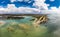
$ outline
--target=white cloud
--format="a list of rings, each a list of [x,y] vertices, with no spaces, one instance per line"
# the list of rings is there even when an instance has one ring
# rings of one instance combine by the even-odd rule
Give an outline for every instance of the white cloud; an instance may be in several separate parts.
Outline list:
[[[44,0],[35,0],[35,3],[32,5],[35,6],[40,9],[41,9],[41,7],[46,10],[46,8],[47,10],[49,5],[44,3],[46,1]]]
[[[30,0],[11,0],[11,2],[17,2],[15,1],[24,2],[22,1],[26,2],[29,2],[30,4]]]
[[[51,10],[48,9],[49,4],[45,4],[45,2],[44,4],[45,0],[35,0],[35,3],[33,5],[37,7],[35,8],[24,7],[20,7],[18,8],[14,6],[16,5],[12,4],[8,4],[7,8],[0,7],[0,14],[7,13],[13,14],[14,12],[14,14],[18,13],[16,14],[21,13],[36,13],[40,14],[38,13],[42,14],[40,13],[45,14],[49,14],[53,12],[54,13],[59,12],[60,10],[60,8],[51,7]],[[15,1],[17,0],[14,0]],[[12,0],[12,1],[13,1],[13,0]]]
[[[10,0],[11,2],[15,2],[17,0]]]
[[[14,6],[16,5],[12,4],[8,4],[7,8],[1,8],[0,10],[0,14],[10,14],[8,13],[13,14],[25,13],[40,13],[40,10],[35,8],[24,7],[20,7],[18,8]]]
[[[25,2],[29,2],[31,0],[24,0]]]
[[[10,0],[12,3],[17,1],[21,2],[25,1],[23,2],[31,3],[33,1],[31,0]]]
[[[54,7],[51,7],[51,10],[58,11],[60,11],[60,7],[58,8]]]

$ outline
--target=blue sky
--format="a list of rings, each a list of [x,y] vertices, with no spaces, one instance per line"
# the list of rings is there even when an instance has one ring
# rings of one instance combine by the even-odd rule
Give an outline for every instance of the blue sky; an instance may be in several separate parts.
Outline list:
[[[48,7],[53,7],[51,6],[56,7],[58,8],[60,5],[60,0],[50,1],[51,0],[47,0],[44,2],[51,5]]]
[[[55,12],[59,12],[60,10],[60,0],[0,0],[0,14],[19,14],[23,13],[24,14],[25,13],[30,14],[34,13],[32,14],[36,14],[47,13],[47,11],[51,10]],[[12,10],[13,10],[13,11],[12,12]],[[44,11],[43,12],[43,10],[44,10]],[[51,12],[50,11],[50,13],[51,13]]]
[[[32,6],[34,2],[34,0],[28,0],[32,2],[29,3],[27,2],[22,1],[24,2],[19,2],[18,0],[14,2],[11,2],[11,0],[0,0],[0,6],[6,7],[8,3],[9,4],[15,4],[16,7],[24,6],[25,7],[34,7]],[[53,0],[55,1],[46,0],[45,2],[46,4],[50,4],[49,8],[50,7],[59,7],[60,5],[60,0]]]
[[[30,3],[28,3],[24,1],[20,2],[18,0],[14,2],[12,2],[9,0],[0,0],[0,6],[6,7],[8,3],[9,4],[15,4],[16,7],[24,6],[27,7],[25,6],[29,7],[33,7],[32,6],[34,2],[34,0],[28,0],[32,2]]]

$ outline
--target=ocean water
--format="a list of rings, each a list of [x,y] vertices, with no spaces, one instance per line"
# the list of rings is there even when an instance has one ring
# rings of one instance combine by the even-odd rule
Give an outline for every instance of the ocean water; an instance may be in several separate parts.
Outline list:
[[[25,19],[12,19],[0,20],[0,37],[52,37],[52,34],[50,33],[48,33],[48,28],[43,25],[41,25],[37,28],[34,28],[33,24],[32,24],[34,20],[31,21],[31,19],[34,19],[34,17],[29,16],[27,17],[23,18]]]

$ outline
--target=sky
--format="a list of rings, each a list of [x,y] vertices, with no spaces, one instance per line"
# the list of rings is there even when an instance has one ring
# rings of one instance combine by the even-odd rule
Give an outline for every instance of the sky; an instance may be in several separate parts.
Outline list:
[[[25,6],[32,7],[34,6],[32,6],[34,2],[34,0],[11,0],[13,1],[9,0],[0,0],[0,6],[6,7],[8,4],[15,4],[16,7],[24,6],[25,8]],[[50,4],[49,8],[50,7],[54,7],[52,6],[56,7],[59,7],[60,5],[60,0],[45,0],[46,5],[47,4]]]
[[[46,11],[52,10],[56,11],[60,9],[60,0],[0,0],[0,14],[19,14],[24,13],[31,14],[35,13],[33,14],[40,14],[45,12],[46,14]],[[13,11],[12,12],[12,10],[13,10]],[[43,10],[45,11],[42,11]]]
[[[60,5],[60,0],[47,0],[44,2],[51,5],[48,7],[57,7],[57,9]]]

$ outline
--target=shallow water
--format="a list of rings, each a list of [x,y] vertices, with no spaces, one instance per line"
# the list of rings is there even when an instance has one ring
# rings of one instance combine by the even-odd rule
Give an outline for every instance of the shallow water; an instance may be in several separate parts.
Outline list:
[[[34,20],[33,21],[29,21],[33,18],[35,17],[32,17],[28,16],[30,17],[26,17],[23,19],[10,19],[4,20],[0,20],[0,37],[50,37],[51,35],[52,34],[48,33],[48,31],[47,27],[46,27],[42,25],[37,28],[34,28],[32,24]],[[22,27],[19,25],[24,25]]]

